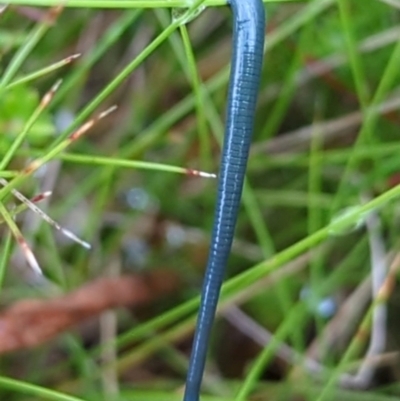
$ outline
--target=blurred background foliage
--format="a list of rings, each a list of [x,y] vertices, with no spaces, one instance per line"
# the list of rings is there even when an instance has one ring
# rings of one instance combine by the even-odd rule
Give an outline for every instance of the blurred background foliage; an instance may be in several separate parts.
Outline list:
[[[2,255],[7,255],[0,301],[4,308],[21,299],[57,297],[99,277],[164,270],[180,278],[175,293],[159,298],[140,308],[125,308],[101,315],[41,346],[4,355],[0,360],[1,375],[90,400],[179,400],[187,366],[198,296],[206,261],[216,192],[216,180],[170,173],[156,163],[218,173],[232,35],[232,17],[228,7],[208,7],[187,25],[179,24],[169,31],[174,21],[170,9],[113,9],[63,8],[58,15],[45,8],[11,5],[0,16],[0,148],[3,158],[34,113],[43,96],[58,79],[64,80],[50,104],[37,118],[1,175],[10,178],[34,158],[45,154],[90,116],[116,103],[119,108],[61,154],[18,186],[18,190],[29,197],[48,189],[54,190],[46,209],[49,215],[93,245],[89,252],[41,222],[30,210],[18,215],[16,221],[44,271],[47,280],[34,280],[18,247],[9,240],[7,224],[2,224]],[[372,310],[370,272],[379,288],[390,270],[396,277],[400,222],[397,192],[384,198],[399,183],[400,157],[399,126],[400,4],[397,0],[317,0],[306,2],[269,2],[265,60],[254,135],[243,201],[227,275],[231,280],[214,333],[204,385],[205,400],[393,400],[399,398],[399,291],[394,285]],[[57,395],[50,396],[2,379],[0,383],[1,400],[57,399]],[[368,214],[360,212],[346,229],[326,231],[318,238],[313,234],[374,198],[379,200]],[[381,331],[376,350],[367,349],[374,330]],[[165,39],[158,47],[148,48],[157,35],[165,33]],[[135,161],[152,162],[155,170],[141,170]],[[107,96],[99,94],[116,79],[120,81]],[[123,80],[121,73],[134,60],[138,61]],[[12,196],[2,200],[9,210],[16,203]],[[78,53],[80,57],[62,65],[55,64]],[[128,161],[134,163],[124,168],[116,162]],[[318,368],[308,366],[311,360],[319,362]],[[95,157],[108,158],[109,163],[96,161]],[[362,376],[350,379],[360,367]]]

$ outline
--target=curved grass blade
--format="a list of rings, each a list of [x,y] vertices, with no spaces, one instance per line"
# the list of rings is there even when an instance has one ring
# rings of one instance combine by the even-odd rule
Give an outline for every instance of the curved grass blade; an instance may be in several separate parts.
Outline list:
[[[4,169],[13,157],[16,151],[22,143],[26,137],[26,136],[33,125],[37,120],[43,111],[48,105],[51,101],[55,93],[60,85],[62,81],[58,80],[52,87],[43,97],[40,102],[38,106],[26,123],[24,127],[20,133],[14,141],[3,158],[0,163],[0,170]]]
[[[46,191],[46,192],[36,195],[29,200],[31,201],[29,202],[38,203],[50,196],[51,196],[52,192],[50,191]],[[27,204],[23,203],[14,208],[9,212],[12,217],[14,217],[26,210],[28,208]],[[6,221],[0,217],[0,224],[4,223]]]
[[[26,36],[28,39],[25,44],[21,46],[12,59],[8,65],[6,69],[2,75],[0,81],[0,95],[4,90],[7,85],[8,85],[22,65],[30,53],[43,37],[51,26],[52,26],[60,14],[63,8],[57,4],[46,15],[42,23],[41,23],[34,28],[31,33],[27,34]]]
[[[4,187],[0,191],[0,200],[10,193],[12,189],[24,181],[24,179],[30,175],[57,155],[78,139],[88,131],[99,121],[107,116],[111,113],[116,110],[117,106],[113,106],[86,122],[69,136],[47,153],[45,155],[34,160],[26,167],[11,181]]]
[[[9,84],[4,88],[5,91],[13,88],[19,85],[32,81],[52,72],[60,68],[69,64],[78,59],[81,55],[80,53],[76,53],[48,66],[29,74],[17,79]]]
[[[42,271],[31,249],[28,244],[25,240],[23,236],[18,227],[4,205],[0,201],[0,213],[3,217],[13,235],[21,249],[29,265],[35,273],[39,275],[43,275]]]
[[[63,233],[67,237],[71,239],[85,248],[90,250],[91,245],[85,241],[82,240],[69,230],[61,226],[43,211],[33,202],[16,190],[12,188],[11,192],[14,196],[27,206],[30,209],[41,217],[45,221],[56,229]],[[8,186],[8,182],[4,179],[0,179],[0,184],[4,186]],[[43,194],[41,198],[43,200]]]

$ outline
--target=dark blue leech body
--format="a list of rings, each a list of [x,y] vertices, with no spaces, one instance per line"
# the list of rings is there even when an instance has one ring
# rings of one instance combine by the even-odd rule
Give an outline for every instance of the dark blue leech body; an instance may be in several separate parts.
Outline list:
[[[199,313],[185,389],[184,401],[199,401],[200,388],[204,369],[210,334],[226,266],[230,253],[241,197],[253,129],[256,104],[262,66],[265,26],[265,18],[262,0],[229,0],[233,12],[234,22],[233,45],[225,133],[219,177],[218,192],[209,257],[204,280]]]

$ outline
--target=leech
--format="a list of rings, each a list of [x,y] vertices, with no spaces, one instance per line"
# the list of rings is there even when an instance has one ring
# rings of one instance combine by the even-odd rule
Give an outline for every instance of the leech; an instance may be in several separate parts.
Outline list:
[[[201,301],[188,372],[184,396],[184,401],[199,401],[201,383],[203,375],[208,345],[226,265],[229,257],[232,242],[239,208],[254,124],[255,111],[262,67],[265,26],[265,15],[262,0],[230,0],[229,4],[232,8],[234,22],[233,43],[225,133],[219,177],[218,194],[215,209],[213,230],[208,260],[201,297]]]

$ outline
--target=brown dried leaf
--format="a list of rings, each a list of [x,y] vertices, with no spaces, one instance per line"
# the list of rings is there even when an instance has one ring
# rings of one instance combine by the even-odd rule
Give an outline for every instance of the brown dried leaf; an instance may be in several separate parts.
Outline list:
[[[74,291],[59,298],[43,300],[33,299],[20,301],[9,307],[0,314],[0,353],[4,353],[19,349],[32,347],[45,342],[71,327],[76,325],[84,320],[97,315],[108,309],[120,307],[130,307],[142,305],[153,301],[176,289],[178,280],[171,272],[158,271],[140,275],[129,275],[113,278],[100,278]]]

